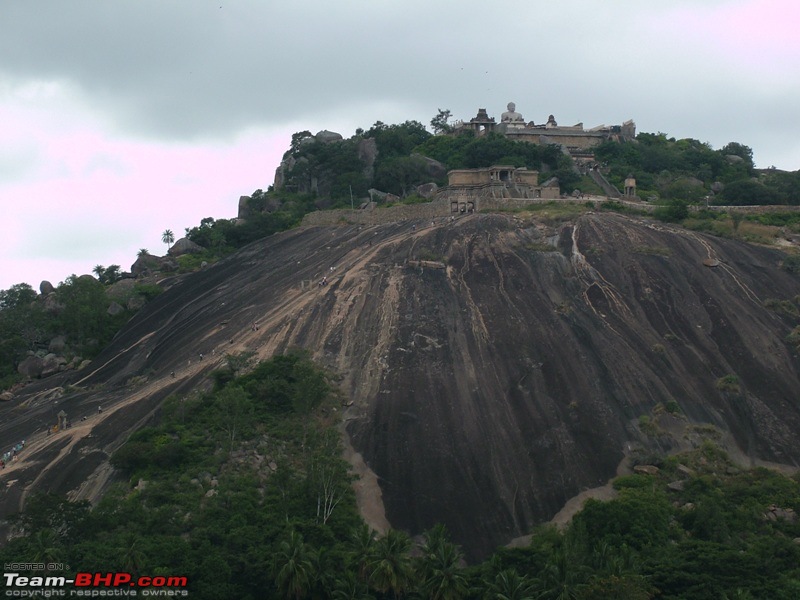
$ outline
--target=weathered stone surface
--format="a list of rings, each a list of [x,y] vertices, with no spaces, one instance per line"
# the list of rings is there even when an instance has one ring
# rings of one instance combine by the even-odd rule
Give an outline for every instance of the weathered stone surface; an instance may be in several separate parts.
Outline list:
[[[61,370],[61,366],[66,364],[66,359],[53,353],[48,353],[42,360],[42,369],[40,375],[42,377],[47,377],[59,372]]]
[[[59,335],[50,340],[48,347],[49,352],[58,354],[64,350],[66,343],[66,339],[64,335]]]
[[[55,292],[51,292],[45,297],[44,304],[44,310],[49,313],[53,314],[57,314],[61,313],[65,309],[64,305],[59,302],[57,298],[57,294]]]
[[[628,443],[644,444],[636,420],[658,405],[678,401],[688,424],[710,424],[756,459],[800,465],[800,359],[786,341],[787,326],[762,301],[767,298],[793,298],[799,292],[796,276],[779,267],[782,252],[605,211],[556,224],[520,214],[477,214],[430,224],[430,219],[335,227],[302,227],[261,240],[185,279],[179,279],[132,320],[88,367],[73,377],[85,392],[58,401],[83,407],[101,402],[110,418],[98,419],[84,448],[101,450],[122,442],[180,384],[168,373],[196,367],[199,340],[208,354],[256,349],[265,355],[300,346],[341,377],[342,394],[353,403],[344,410],[350,442],[375,477],[359,489],[381,486],[370,501],[385,509],[389,523],[416,535],[441,521],[474,560],[550,517],[581,490],[602,485],[615,474]],[[86,475],[84,454],[31,453],[31,461],[48,461],[56,478],[40,477],[42,469],[14,475],[22,489],[40,486],[57,493],[79,489]],[[29,422],[8,418],[14,408],[36,396],[47,382],[33,382],[0,408],[0,437],[21,440],[51,408],[30,403]],[[718,377],[736,373],[743,391],[734,403],[715,387]],[[152,373],[147,394],[137,394],[125,382],[145,372]],[[0,497],[0,518],[16,509],[15,498]],[[409,267],[411,260],[441,262],[446,268]],[[725,267],[710,270],[701,264],[711,255]],[[641,248],[667,248],[668,255],[642,253]],[[328,273],[329,286],[315,285],[320,273]],[[215,369],[214,360],[204,360],[202,369]],[[662,344],[663,352],[654,357],[653,344]],[[207,381],[200,370],[194,381]]]
[[[411,157],[418,157],[424,160],[427,173],[431,178],[438,179],[444,178],[447,174],[447,170],[444,164],[434,159],[415,153]]]
[[[40,282],[39,289],[42,296],[47,296],[55,291],[54,286],[48,280],[44,280]]]
[[[738,155],[734,155],[728,154],[729,155],[725,155],[725,159],[731,164],[738,164],[744,162],[744,159]]]
[[[120,302],[125,301],[134,293],[134,289],[136,285],[136,280],[132,278],[126,278],[118,281],[106,288],[106,293],[107,297],[113,300],[120,301]]]
[[[335,142],[343,140],[343,136],[339,133],[326,130],[322,130],[317,133],[314,137],[315,140],[320,143],[328,143]]]
[[[633,469],[634,473],[642,474],[655,475],[659,472],[659,468],[655,466],[651,465],[636,465]]]
[[[668,483],[667,487],[671,490],[676,491],[682,491],[685,487],[685,482],[680,480],[676,481],[675,481]]]
[[[430,199],[434,198],[438,189],[438,185],[432,182],[417,186],[416,191],[419,195],[425,198]]]
[[[175,242],[168,252],[169,255],[175,257],[186,254],[202,252],[203,250],[202,246],[186,238],[181,238]]]
[[[714,194],[718,194],[722,192],[723,191],[725,187],[723,183],[719,181],[714,181],[716,182],[713,182],[710,189]]]
[[[357,152],[359,159],[363,161],[365,165],[363,173],[367,181],[372,181],[374,174],[374,165],[378,155],[377,144],[375,138],[365,138],[359,140],[357,147]]]
[[[131,272],[138,277],[161,271],[168,272],[177,270],[178,266],[177,262],[172,257],[158,257],[150,254],[146,254],[138,257],[131,267]]]
[[[37,378],[41,376],[44,364],[42,358],[39,357],[35,356],[30,356],[22,360],[17,367],[18,372],[25,377],[30,378]]]
[[[107,310],[107,314],[111,316],[115,316],[122,313],[126,309],[116,302],[112,302],[109,306]]]
[[[0,394],[0,402],[6,402],[11,401],[14,397],[13,393],[9,391],[5,391],[1,393]]]
[[[244,195],[239,197],[237,216],[238,219],[249,219],[252,213],[249,204],[252,197]]]

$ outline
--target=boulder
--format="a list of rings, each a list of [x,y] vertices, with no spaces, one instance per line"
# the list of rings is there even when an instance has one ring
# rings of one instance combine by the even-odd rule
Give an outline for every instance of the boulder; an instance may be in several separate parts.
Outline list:
[[[357,153],[359,158],[365,165],[363,172],[365,178],[369,181],[371,181],[374,175],[374,165],[378,155],[377,143],[373,137],[359,140],[357,147]]]
[[[48,280],[43,280],[40,284],[39,289],[42,296],[47,296],[55,291],[54,287]]]
[[[42,360],[42,369],[40,375],[42,377],[46,377],[55,374],[62,370],[67,363],[66,359],[62,356],[51,353],[45,356]]]
[[[419,195],[427,199],[432,199],[435,197],[438,190],[438,185],[432,182],[417,186],[416,191]]]
[[[633,469],[634,473],[640,474],[644,474],[655,475],[659,472],[659,468],[653,465],[636,465]]]
[[[176,261],[170,257],[159,257],[148,254],[143,254],[137,258],[136,262],[131,266],[131,271],[137,278],[154,272],[163,271],[172,271],[177,270],[178,266]]]
[[[435,179],[443,179],[447,174],[447,170],[444,164],[434,159],[413,152],[412,157],[419,157],[424,160],[427,173],[429,176]]]
[[[121,314],[125,309],[121,305],[116,302],[112,302],[109,306],[106,313],[110,316],[115,316]]]
[[[322,130],[314,136],[315,141],[322,143],[330,143],[339,141],[343,140],[343,136],[338,133],[326,130]]]
[[[29,356],[19,363],[17,370],[22,376],[29,378],[40,378],[44,364],[42,358],[35,356]]]
[[[186,238],[181,238],[175,242],[173,246],[169,249],[168,254],[173,257],[182,256],[180,255],[198,253],[203,251],[203,247],[192,241]]]
[[[49,343],[48,348],[49,352],[57,354],[63,352],[64,348],[66,344],[66,339],[64,335],[60,335],[53,338]]]
[[[12,400],[13,398],[13,394],[9,391],[5,391],[1,393],[0,394],[0,402],[7,402]]]
[[[107,287],[106,294],[109,299],[115,300],[121,302],[125,301],[133,295],[136,282],[134,279],[122,279]]]
[[[725,155],[725,159],[731,164],[738,164],[744,162],[743,158],[737,155],[733,155],[729,154]]]
[[[711,186],[711,190],[714,194],[718,194],[722,192],[723,191],[725,187],[723,183],[719,181],[715,181]]]
[[[244,195],[240,196],[238,206],[237,219],[246,219],[250,217],[252,213],[249,204],[252,197]]]
[[[44,304],[44,308],[45,312],[52,314],[59,314],[64,310],[65,306],[58,302],[56,292],[51,292],[45,297]]]

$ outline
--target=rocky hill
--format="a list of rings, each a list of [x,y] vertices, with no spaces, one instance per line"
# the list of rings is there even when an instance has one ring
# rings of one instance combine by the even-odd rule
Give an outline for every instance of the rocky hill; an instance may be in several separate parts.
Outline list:
[[[624,460],[646,461],[649,456],[702,443],[704,436],[714,436],[744,461],[800,465],[800,359],[789,334],[798,323],[800,279],[781,267],[783,253],[620,214],[591,212],[578,217],[476,214],[457,218],[378,225],[301,228],[258,241],[201,272],[165,281],[166,291],[146,305],[86,369],[33,383],[0,406],[0,441],[3,447],[27,439],[19,459],[0,472],[0,513],[13,512],[31,489],[69,493],[70,497],[96,499],[114,476],[107,457],[138,427],[156,417],[163,398],[209,385],[208,374],[231,353],[250,351],[264,358],[298,345],[341,378],[345,424],[361,510],[374,527],[396,526],[415,534],[441,521],[474,559],[554,516],[570,498],[606,482]],[[62,409],[73,423],[69,429],[45,435]]]

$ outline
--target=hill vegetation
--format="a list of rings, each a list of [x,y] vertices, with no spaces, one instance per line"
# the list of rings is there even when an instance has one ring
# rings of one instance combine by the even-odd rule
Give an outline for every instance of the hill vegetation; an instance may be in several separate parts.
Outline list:
[[[32,497],[25,512],[12,519],[15,536],[0,552],[3,562],[66,563],[82,571],[125,571],[136,575],[177,575],[187,577],[190,594],[196,598],[552,598],[642,600],[651,598],[695,600],[726,598],[794,599],[800,591],[800,481],[763,469],[740,472],[717,446],[709,442],[691,453],[660,459],[652,472],[621,477],[614,482],[618,497],[608,502],[589,500],[568,527],[538,526],[528,546],[501,550],[482,563],[468,566],[442,526],[434,527],[416,541],[396,529],[378,537],[358,517],[346,462],[342,461],[338,429],[340,399],[329,383],[329,377],[302,353],[292,352],[251,367],[249,355],[229,355],[227,365],[214,373],[214,391],[169,397],[156,423],[137,432],[111,459],[125,476],[94,509],[53,496]]]
[[[378,536],[360,520],[340,442],[342,399],[335,390],[334,378],[297,350],[254,365],[252,354],[230,354],[203,389],[170,396],[149,425],[135,433],[110,459],[123,477],[95,508],[47,495],[34,496],[12,523],[15,536],[0,552],[4,562],[63,562],[83,571],[123,570],[142,575],[186,575],[193,598],[512,598],[637,599],[800,598],[800,479],[764,469],[741,470],[710,440],[694,451],[670,457],[659,454],[649,457],[649,471],[615,480],[616,498],[607,502],[590,500],[567,527],[538,526],[526,547],[498,549],[488,560],[469,566],[443,526],[433,527],[416,540],[395,529]],[[378,124],[346,141],[322,143],[305,131],[295,135],[288,153],[295,161],[284,189],[253,192],[246,223],[208,217],[186,234],[205,251],[181,258],[182,270],[190,271],[268,235],[295,227],[306,213],[323,207],[348,206],[374,186],[415,202],[413,188],[432,179],[428,157],[451,169],[507,163],[557,175],[564,190],[589,184],[573,172],[569,159],[556,148],[510,142],[501,136],[431,136],[420,123]],[[750,149],[734,142],[717,151],[696,140],[673,140],[662,134],[639,134],[636,144],[605,143],[596,151],[617,186],[630,174],[638,178],[640,193],[665,202],[655,217],[720,236],[760,242],[777,229],[800,233],[800,216],[786,212],[747,216],[688,211],[691,203],[800,205],[800,172],[755,171]],[[17,366],[30,352],[41,352],[55,335],[67,338],[67,357],[92,358],[108,344],[134,311],[109,315],[107,292],[120,276],[114,265],[96,270],[97,278],[72,276],[56,288],[48,303],[25,283],[0,292],[0,388],[18,381]],[[797,300],[781,296],[763,302],[791,332],[785,342],[800,348]],[[572,205],[561,213],[543,206],[541,220],[526,214],[526,232],[544,223],[561,226],[592,207]],[[641,242],[633,250],[655,273],[671,260],[672,248]],[[543,235],[527,245],[531,264],[566,261]],[[675,360],[685,343],[670,332],[650,348],[657,361]],[[738,375],[722,375],[715,387],[732,405],[746,397]],[[596,264],[616,264],[616,249],[599,243],[583,251]],[[444,261],[444,234],[432,236],[415,251]],[[369,170],[358,152],[362,140],[373,140],[378,152]],[[578,331],[576,308],[564,301],[554,312]],[[159,286],[140,284],[129,293],[144,300],[160,294]],[[786,255],[782,272],[800,273],[800,260]],[[324,193],[310,191],[311,181],[325,179]],[[594,295],[603,318],[614,310]],[[363,254],[374,242],[361,239],[357,245]],[[490,239],[477,229],[469,240]],[[642,419],[641,430],[652,430],[652,422]],[[674,400],[665,409],[681,412]],[[607,210],[631,210],[612,203]],[[611,228],[597,225],[596,236]]]

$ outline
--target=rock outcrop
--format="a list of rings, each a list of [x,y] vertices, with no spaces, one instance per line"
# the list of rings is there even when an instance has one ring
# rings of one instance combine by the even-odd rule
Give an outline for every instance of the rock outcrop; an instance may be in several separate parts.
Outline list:
[[[749,462],[769,461],[800,465],[800,357],[786,337],[796,324],[793,315],[773,309],[800,294],[800,278],[780,268],[781,252],[617,214],[591,212],[572,221],[480,214],[449,220],[297,229],[264,239],[176,283],[146,305],[89,366],[29,385],[0,406],[0,440],[33,439],[15,473],[0,473],[0,517],[16,510],[23,493],[33,488],[95,499],[109,478],[108,455],[154,414],[165,397],[203,387],[228,352],[251,351],[264,358],[299,345],[337,375],[348,405],[343,413],[354,462],[366,476],[359,485],[359,502],[373,514],[384,513],[392,525],[416,534],[441,521],[474,560],[548,519],[581,490],[605,484],[631,449],[666,452],[696,439],[641,428],[639,417],[664,406],[678,407],[682,423],[715,429],[725,444]],[[45,391],[70,384],[58,405],[75,421],[90,414],[91,435],[62,451],[59,440],[32,435],[53,412]],[[735,376],[738,390],[721,389],[717,382]],[[708,258],[719,262],[717,269],[702,265]],[[137,378],[146,378],[146,386],[128,385]],[[108,409],[96,416],[98,402]],[[316,285],[324,274],[329,285]]]
[[[176,241],[168,251],[169,256],[174,257],[180,256],[186,254],[192,254],[204,251],[203,247],[187,238],[181,238]]]

